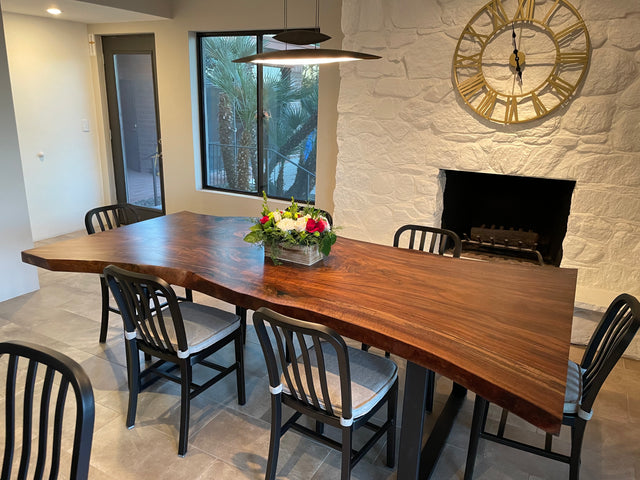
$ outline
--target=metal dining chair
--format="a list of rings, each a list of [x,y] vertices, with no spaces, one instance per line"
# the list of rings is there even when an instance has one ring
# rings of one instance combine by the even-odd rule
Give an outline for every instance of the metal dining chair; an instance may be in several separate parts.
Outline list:
[[[92,209],[87,212],[84,219],[86,231],[90,235],[100,231],[105,231],[114,229],[128,224],[140,222],[140,219],[134,208],[127,204],[113,204]],[[100,283],[102,303],[101,306],[101,323],[99,339],[100,343],[105,343],[108,329],[109,312],[120,314],[118,309],[110,304],[109,290],[103,275],[100,273]],[[185,296],[178,299],[188,301],[193,301],[192,290],[185,289]]]
[[[395,439],[396,409],[398,390],[397,365],[389,359],[347,346],[341,336],[328,327],[287,317],[265,308],[260,308],[253,314],[253,321],[266,360],[271,398],[271,433],[267,467],[265,480],[274,480],[276,476],[280,439],[289,429],[293,429],[342,452],[341,479],[348,480],[352,469],[383,435],[387,436],[387,465],[392,468],[395,463]],[[367,427],[375,432],[358,452],[353,449],[353,431],[361,427]],[[386,403],[387,407],[386,421],[380,426],[370,422],[371,417]],[[341,443],[324,435],[324,425],[335,427],[341,432]],[[313,430],[297,422],[303,415],[315,420],[317,427]],[[293,415],[282,425],[282,404],[294,410]],[[286,360],[289,352],[293,361]]]
[[[418,250],[431,254],[443,255],[448,254],[455,258],[459,258],[461,254],[461,241],[458,235],[453,231],[446,229],[421,225],[409,224],[398,228],[394,234],[393,243],[393,247]],[[435,373],[431,370],[427,370],[427,379],[428,385],[427,389],[426,410],[430,412],[433,410],[434,393],[435,385]],[[362,349],[368,351],[370,346],[366,344],[362,344]],[[389,352],[385,352],[385,356],[389,358]]]
[[[4,398],[4,448],[1,478],[41,478],[56,479],[64,472],[64,476],[74,480],[84,480],[88,477],[95,413],[93,390],[88,376],[79,364],[65,355],[46,347],[19,341],[0,342],[0,358],[6,374]],[[71,462],[68,474],[65,466],[61,465],[61,452],[67,449],[66,437],[71,444]],[[73,430],[66,426],[70,417],[73,422]]]
[[[155,276],[136,273],[111,265],[104,269],[104,276],[119,307],[124,323],[124,329],[129,389],[129,399],[126,423],[129,428],[134,427],[138,393],[161,378],[177,383],[181,386],[181,407],[178,454],[183,457],[187,452],[189,424],[190,401],[208,388],[235,371],[238,402],[242,406],[246,402],[242,336],[240,319],[237,315],[212,307],[190,302],[180,302],[171,286],[163,280]],[[220,365],[210,360],[210,356],[233,342],[235,350],[235,361],[229,366]],[[203,383],[197,384],[193,381],[192,368],[195,363],[216,371],[215,375]],[[140,371],[140,351],[149,357],[156,357],[156,361]],[[167,302],[165,308],[155,308],[159,304]],[[178,368],[179,377],[171,373]]]
[[[482,438],[538,455],[569,464],[569,479],[579,480],[582,444],[586,427],[593,414],[593,405],[604,382],[640,328],[640,304],[636,298],[627,294],[621,294],[612,302],[603,316],[586,349],[580,364],[569,361],[567,373],[567,380],[562,424],[571,427],[571,450],[569,455],[561,454],[552,450],[552,434],[546,433],[544,449],[505,437],[505,433],[508,411],[504,408],[496,433],[489,433],[486,429],[489,402],[476,394],[464,479],[472,480],[479,440]]]

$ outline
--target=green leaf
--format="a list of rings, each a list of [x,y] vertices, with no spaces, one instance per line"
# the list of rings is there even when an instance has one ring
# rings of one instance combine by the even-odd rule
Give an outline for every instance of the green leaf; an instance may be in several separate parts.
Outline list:
[[[249,243],[256,243],[260,241],[261,241],[261,235],[254,231],[253,231],[249,233],[244,237],[244,241],[248,242]]]

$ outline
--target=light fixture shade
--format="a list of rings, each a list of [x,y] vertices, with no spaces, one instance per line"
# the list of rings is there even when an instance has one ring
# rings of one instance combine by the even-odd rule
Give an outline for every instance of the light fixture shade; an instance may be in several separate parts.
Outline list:
[[[332,37],[321,32],[317,31],[295,29],[293,30],[286,30],[273,36],[273,39],[285,43],[299,45],[306,45],[317,44],[330,39]]]
[[[281,50],[262,53],[244,57],[233,60],[236,63],[249,63],[270,65],[277,66],[285,66],[315,64],[324,64],[350,61],[380,59],[380,56],[352,51],[318,48],[320,49],[303,49]]]

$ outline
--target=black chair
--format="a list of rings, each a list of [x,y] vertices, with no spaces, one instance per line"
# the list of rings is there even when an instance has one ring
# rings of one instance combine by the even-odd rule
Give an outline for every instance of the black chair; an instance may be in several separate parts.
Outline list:
[[[451,230],[427,226],[415,225],[405,225],[397,229],[394,235],[393,245],[394,247],[420,250],[429,253],[443,255],[450,252],[453,257],[459,258],[461,253],[461,242],[459,236]],[[417,240],[416,236],[420,237]]]
[[[341,479],[349,480],[351,470],[373,445],[386,433],[387,437],[387,465],[392,468],[395,463],[395,437],[396,407],[398,391],[397,366],[391,360],[349,347],[339,335],[328,327],[283,316],[265,308],[260,308],[253,314],[253,320],[266,361],[271,395],[271,435],[265,480],[275,480],[280,439],[290,428],[298,431],[342,452]],[[352,439],[354,430],[364,426],[375,432],[359,451],[353,450]],[[368,421],[385,403],[387,404],[387,419],[380,427]],[[341,431],[341,442],[335,441],[324,434],[324,424],[337,428]],[[317,421],[315,431],[297,422],[303,414]],[[282,425],[282,404],[294,410],[294,414]],[[287,361],[287,351],[292,352],[293,362]]]
[[[333,227],[333,219],[331,215],[328,211],[320,209],[317,209],[321,214],[322,215],[326,218],[328,222],[330,227]]]
[[[459,258],[461,254],[461,241],[458,235],[451,230],[427,226],[409,224],[398,228],[394,235],[393,246],[399,248],[403,248],[423,251],[427,253],[442,255],[449,252],[453,258]],[[428,383],[426,405],[427,411],[431,412],[433,408],[433,400],[435,385],[435,372],[428,370]],[[371,347],[366,344],[362,344],[362,350],[367,350]],[[385,352],[385,356],[389,357],[389,352]]]
[[[135,210],[129,204],[115,204],[95,208],[88,211],[85,215],[84,221],[86,230],[89,235],[93,234],[99,231],[111,230],[122,226],[140,221],[139,217]],[[120,314],[120,312],[117,308],[110,305],[109,292],[108,287],[104,279],[103,275],[100,275],[100,282],[102,302],[101,313],[100,343],[106,342],[108,326],[109,312]],[[191,290],[185,288],[185,297],[180,297],[181,300],[192,301],[193,299]]]
[[[29,468],[33,468],[33,474],[29,474],[29,478],[43,478],[56,479],[61,474],[60,457],[64,437],[71,435],[64,432],[69,430],[63,427],[66,413],[75,415],[70,417],[75,423],[69,479],[79,480],[88,478],[94,423],[94,400],[92,387],[89,378],[78,363],[66,356],[49,348],[25,342],[13,341],[0,343],[0,354],[6,367],[5,414],[5,438],[1,479],[12,479],[12,470],[17,467],[17,474],[13,478],[27,478]],[[22,427],[21,442],[16,441],[16,427]],[[73,397],[68,399],[69,384],[73,392]]]
[[[569,360],[563,417],[563,425],[571,426],[571,450],[569,456],[552,451],[552,435],[547,433],[544,448],[537,447],[504,437],[508,411],[503,409],[496,435],[485,431],[489,402],[479,396],[476,396],[464,479],[470,480],[473,474],[479,439],[483,438],[569,464],[570,468],[569,479],[578,480],[579,476],[582,443],[587,423],[592,415],[592,407],[605,380],[632,340],[640,326],[640,304],[636,298],[627,294],[621,294],[609,306],[593,335],[585,351],[580,365]]]
[[[232,372],[236,372],[238,403],[242,406],[245,402],[244,370],[242,336],[239,316],[215,308],[191,302],[180,302],[169,284],[158,277],[135,273],[110,265],[104,271],[105,278],[122,314],[124,323],[129,392],[129,403],[126,423],[129,428],[134,427],[138,392],[162,378],[181,384],[181,412],[178,454],[183,457],[187,452],[190,408],[190,400]],[[227,367],[208,360],[211,355],[233,341],[235,348],[235,362]],[[195,363],[214,369],[218,373],[203,384],[195,384],[192,380],[192,367]],[[159,359],[140,371],[140,353]],[[166,301],[166,308],[154,307]],[[178,368],[180,375],[176,376],[170,373]]]

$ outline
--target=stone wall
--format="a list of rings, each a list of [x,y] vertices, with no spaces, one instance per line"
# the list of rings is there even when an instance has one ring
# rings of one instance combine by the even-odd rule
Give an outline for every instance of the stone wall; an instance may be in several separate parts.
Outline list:
[[[518,125],[502,125],[484,120],[465,106],[452,81],[452,60],[458,37],[469,20],[488,0],[343,0],[342,26],[345,36],[343,48],[379,54],[383,59],[342,64],[337,137],[339,149],[334,198],[336,224],[342,226],[341,235],[388,245],[397,226],[412,222],[439,225],[442,209],[443,169],[447,169],[576,180],[576,187],[573,195],[562,266],[579,269],[577,302],[599,307],[606,306],[615,295],[624,291],[640,297],[640,3],[636,0],[573,0],[589,28],[592,45],[591,63],[585,79],[576,96],[565,106],[542,119]],[[507,6],[517,0],[503,0]]]

